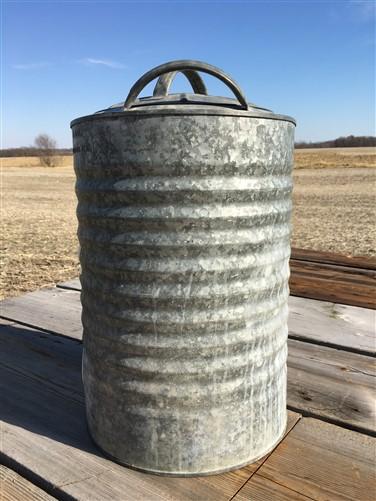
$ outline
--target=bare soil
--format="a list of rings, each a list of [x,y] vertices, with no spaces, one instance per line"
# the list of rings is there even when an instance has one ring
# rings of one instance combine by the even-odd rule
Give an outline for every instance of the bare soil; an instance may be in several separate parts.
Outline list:
[[[346,168],[369,167],[376,167],[376,147],[355,147],[353,148],[333,148],[301,149],[295,150],[295,161],[294,163],[295,169],[311,168]]]
[[[74,174],[72,166],[52,168],[40,167],[3,167],[2,206],[2,239],[1,243],[2,263],[0,281],[0,297],[13,296],[77,276],[79,272],[76,231],[77,225],[75,213],[76,199],[74,188]]]
[[[0,289],[0,298],[14,296],[78,276],[79,272],[78,256],[77,225],[75,213],[76,199],[74,188],[74,175],[71,156],[62,158],[60,166],[53,168],[39,167],[37,158],[2,158],[2,232],[1,247],[2,261]],[[363,149],[359,147],[354,155],[345,152],[348,157],[355,157],[354,162],[358,167],[328,168],[301,168],[306,161],[301,151],[321,156],[321,161],[333,167],[338,159],[333,160],[331,151],[326,153],[321,150],[299,150],[300,159],[294,174],[293,246],[337,252],[349,255],[361,255],[376,256],[376,206],[375,202],[376,188],[376,169],[360,166],[357,158]]]
[[[293,212],[293,230],[292,245],[296,247],[340,253],[350,256],[376,256],[376,169],[364,168],[335,168],[331,169],[303,169],[294,171]]]

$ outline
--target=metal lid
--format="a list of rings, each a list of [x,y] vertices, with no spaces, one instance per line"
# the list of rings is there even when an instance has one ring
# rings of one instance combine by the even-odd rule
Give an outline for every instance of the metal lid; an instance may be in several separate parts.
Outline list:
[[[144,74],[132,87],[124,103],[118,103],[96,113],[73,120],[71,126],[85,120],[95,120],[102,117],[111,118],[118,118],[122,116],[151,115],[216,115],[239,116],[289,121],[295,125],[295,120],[288,116],[275,114],[270,110],[248,102],[238,84],[229,76],[220,69],[203,62],[188,60],[179,60],[160,65]],[[233,92],[236,98],[227,98],[207,95],[206,87],[198,71],[213,75],[226,84]],[[193,94],[187,93],[167,94],[172,82],[178,72],[183,73],[189,81],[194,92]],[[138,98],[139,92],[155,78],[158,78],[152,97]]]

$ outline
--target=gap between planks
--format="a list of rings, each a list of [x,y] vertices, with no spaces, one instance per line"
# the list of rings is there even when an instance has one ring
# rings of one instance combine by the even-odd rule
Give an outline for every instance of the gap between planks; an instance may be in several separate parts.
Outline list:
[[[239,493],[243,488],[252,478],[259,470],[264,464],[267,461],[271,454],[274,454],[278,449],[278,448],[284,441],[303,417],[298,412],[299,416],[297,419],[290,428],[285,434],[281,441],[280,441],[270,454],[268,454],[256,469],[252,473],[250,476],[243,484],[238,490],[228,501],[232,501]]]
[[[28,480],[12,469],[4,465],[0,464],[0,497],[1,501],[19,501],[23,500],[28,501],[52,501],[56,499],[36,485]]]
[[[358,499],[364,501],[374,501],[376,474],[374,466],[375,454],[375,439],[314,419],[303,417],[297,424],[292,431],[250,480],[235,498],[236,501],[261,501],[272,499],[277,499],[281,501],[301,501],[307,499],[321,500]]]

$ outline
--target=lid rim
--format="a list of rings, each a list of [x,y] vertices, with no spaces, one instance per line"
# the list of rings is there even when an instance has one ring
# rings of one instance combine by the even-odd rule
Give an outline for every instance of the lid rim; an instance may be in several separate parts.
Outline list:
[[[163,109],[167,106],[174,110],[176,106],[186,107],[183,109],[187,110],[187,106],[199,106],[201,110],[205,107],[211,108],[213,107],[227,109],[232,109],[236,111],[247,112],[265,112],[273,114],[273,111],[267,108],[248,102],[248,107],[246,111],[239,104],[237,100],[228,97],[210,96],[185,93],[175,93],[167,96],[155,97],[142,97],[137,99],[130,109],[124,109],[123,103],[118,103],[98,111],[93,114],[101,114],[108,112],[118,113],[123,111],[132,112],[136,110],[134,109],[147,108],[152,113],[154,113],[154,109]]]
[[[170,109],[166,108],[150,112],[150,109],[145,109],[141,106],[128,110],[115,112],[111,110],[82,116],[72,120],[70,124],[71,128],[79,123],[104,119],[113,119],[113,120],[130,117],[139,117],[148,118],[162,116],[220,116],[224,117],[255,118],[270,120],[286,121],[291,123],[296,127],[296,121],[293,117],[286,115],[271,113],[265,113],[265,114],[255,111],[255,112],[222,107],[216,110],[214,105],[206,108],[207,109],[184,109]]]

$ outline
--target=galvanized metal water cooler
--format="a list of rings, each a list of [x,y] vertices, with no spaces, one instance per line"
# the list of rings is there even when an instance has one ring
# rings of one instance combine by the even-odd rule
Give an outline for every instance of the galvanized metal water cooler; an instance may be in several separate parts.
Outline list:
[[[84,337],[83,372],[88,424],[93,438],[100,448],[120,463],[150,472],[174,475],[213,474],[253,462],[274,447],[286,429],[286,403],[287,308],[290,246],[291,181],[295,120],[248,103],[235,81],[216,67],[190,60],[169,62],[148,72],[134,84],[125,103],[72,121],[78,207]],[[236,99],[209,97],[198,71],[216,76],[232,90]],[[168,95],[169,86],[177,71],[185,73],[195,93]],[[143,87],[159,76],[153,97],[136,99]]]

